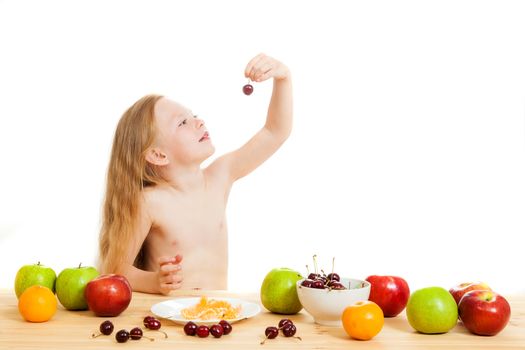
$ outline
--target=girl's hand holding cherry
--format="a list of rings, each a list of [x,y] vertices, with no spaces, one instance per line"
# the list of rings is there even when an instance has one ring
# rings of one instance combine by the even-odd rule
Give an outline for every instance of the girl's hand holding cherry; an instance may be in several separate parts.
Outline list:
[[[275,81],[286,80],[290,75],[290,70],[283,63],[271,57],[261,53],[253,58],[247,65],[245,69],[245,77],[254,82],[261,82],[274,77]],[[243,91],[246,95],[250,95],[253,91],[253,86],[249,83],[243,86]]]

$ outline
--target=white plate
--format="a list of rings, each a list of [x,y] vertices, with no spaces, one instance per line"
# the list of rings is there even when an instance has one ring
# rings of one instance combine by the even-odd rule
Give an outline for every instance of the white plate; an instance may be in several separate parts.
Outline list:
[[[181,315],[181,310],[195,305],[200,301],[201,297],[194,297],[190,298],[181,298],[169,300],[155,304],[151,308],[152,313],[159,317],[170,320],[178,324],[185,324],[190,321]],[[262,310],[258,304],[234,298],[213,297],[209,297],[209,299],[224,301],[229,302],[233,307],[237,307],[238,305],[242,305],[241,311],[238,318],[226,320],[230,323],[233,323],[256,315]],[[221,320],[217,319],[201,320],[197,319],[192,321],[198,324],[202,324],[209,325],[216,324]]]

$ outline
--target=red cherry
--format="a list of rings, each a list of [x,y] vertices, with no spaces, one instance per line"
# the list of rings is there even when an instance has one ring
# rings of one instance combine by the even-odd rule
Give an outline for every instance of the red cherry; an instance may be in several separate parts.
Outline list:
[[[232,327],[230,323],[224,320],[222,320],[218,323],[222,326],[223,330],[223,334],[225,335],[227,335],[232,332]]]
[[[218,324],[214,325],[212,325],[209,330],[210,334],[216,338],[220,338],[224,333],[224,331],[222,325]]]
[[[246,95],[251,95],[253,92],[253,86],[251,84],[247,84],[243,86],[243,93]]]
[[[203,338],[208,337],[209,333],[209,327],[205,325],[201,325],[200,327],[199,325],[196,331],[197,336]]]

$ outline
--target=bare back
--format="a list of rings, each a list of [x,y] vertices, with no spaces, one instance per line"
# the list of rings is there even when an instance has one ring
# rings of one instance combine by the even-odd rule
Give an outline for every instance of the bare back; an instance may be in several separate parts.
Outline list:
[[[152,222],[150,230],[144,242],[145,269],[149,271],[155,271],[159,268],[158,258],[164,256],[174,256],[178,254],[183,255],[182,269],[184,278],[181,287],[183,289],[227,289],[228,250],[227,229],[225,210],[231,184],[222,177],[207,169],[203,171],[207,183],[201,188],[186,192],[182,192],[168,185],[147,188],[145,192],[145,199],[147,210]]]

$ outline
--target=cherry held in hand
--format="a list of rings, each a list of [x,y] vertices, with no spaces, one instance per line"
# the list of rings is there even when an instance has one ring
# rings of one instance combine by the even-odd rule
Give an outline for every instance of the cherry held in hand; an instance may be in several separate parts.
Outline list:
[[[254,89],[253,90],[253,86],[249,83],[243,86],[243,93],[246,95],[250,95],[252,94]]]

